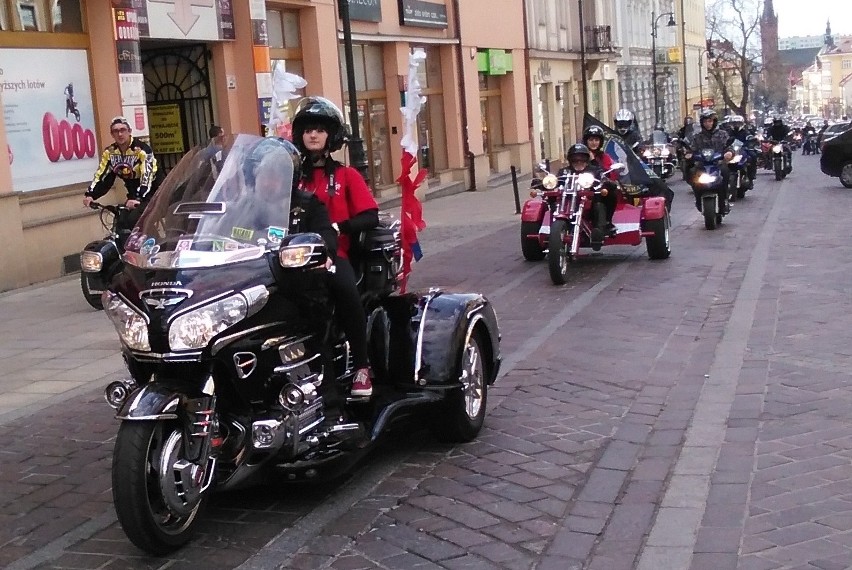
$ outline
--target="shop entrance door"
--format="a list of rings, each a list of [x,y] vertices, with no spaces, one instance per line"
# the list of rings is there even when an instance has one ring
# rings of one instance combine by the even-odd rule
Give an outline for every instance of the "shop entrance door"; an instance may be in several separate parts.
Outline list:
[[[214,122],[210,88],[209,71],[206,46],[202,44],[194,45],[177,44],[172,46],[146,48],[144,41],[142,47],[142,62],[151,132],[151,144],[161,168],[168,172],[191,147],[208,144],[208,131]]]

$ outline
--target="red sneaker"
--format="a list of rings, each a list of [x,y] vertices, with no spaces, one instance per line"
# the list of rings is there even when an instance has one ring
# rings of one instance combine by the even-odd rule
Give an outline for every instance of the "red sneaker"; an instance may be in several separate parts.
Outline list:
[[[367,397],[372,396],[372,383],[370,377],[370,368],[362,368],[357,370],[350,392],[352,396]]]

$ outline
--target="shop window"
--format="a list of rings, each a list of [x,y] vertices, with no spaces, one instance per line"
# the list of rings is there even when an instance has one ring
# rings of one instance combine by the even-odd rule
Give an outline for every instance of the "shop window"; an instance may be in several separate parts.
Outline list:
[[[389,135],[387,112],[387,93],[385,87],[382,45],[356,44],[353,47],[353,74],[356,86],[360,136],[364,140],[367,157],[370,182],[375,187],[390,185],[394,183],[390,158]],[[343,46],[339,47],[339,58],[344,86],[348,75]],[[348,91],[344,89],[344,105],[348,111]],[[348,112],[343,113],[348,124],[350,116]]]
[[[417,119],[417,125],[419,148],[418,160],[421,167],[428,169],[431,176],[436,176],[439,172],[448,168],[448,161],[446,137],[447,126],[443,100],[441,58],[441,48],[437,46],[412,46],[412,49],[422,49],[426,54],[426,58],[417,69],[418,80],[421,86],[421,93],[426,97],[426,101]]]
[[[294,11],[267,10],[267,20],[268,40],[270,48],[287,49],[297,49],[301,48],[300,34],[299,29],[299,13]]]
[[[30,31],[51,32],[82,33],[83,29],[80,0],[0,0],[0,31]]]

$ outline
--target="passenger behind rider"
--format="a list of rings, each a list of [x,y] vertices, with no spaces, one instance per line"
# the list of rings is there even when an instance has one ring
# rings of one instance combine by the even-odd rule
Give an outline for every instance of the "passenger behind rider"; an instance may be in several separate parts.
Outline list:
[[[730,173],[727,163],[733,156],[728,144],[729,137],[728,133],[718,127],[718,119],[715,110],[707,108],[700,112],[700,129],[689,142],[692,153],[698,153],[705,149],[712,149],[717,153],[721,153],[723,157],[719,164],[720,172],[724,182],[718,191],[720,202],[726,214],[729,207],[727,199],[727,193],[729,185]],[[695,206],[701,212],[701,202],[700,195],[695,190],[694,184],[696,171],[695,159],[692,159],[688,166],[690,173],[688,179],[695,195]]]
[[[559,171],[560,176],[590,172],[596,179],[601,181],[601,185],[608,195],[618,191],[618,183],[603,176],[603,170],[592,163],[592,155],[586,144],[578,143],[571,146],[565,156],[569,165]],[[605,197],[596,192],[593,201],[593,228],[591,234],[591,247],[597,251],[601,248],[604,239],[609,232],[611,223],[607,221],[606,212]]]
[[[130,210],[129,214],[119,219],[119,229],[128,230],[133,227],[164,178],[163,173],[158,167],[157,161],[150,146],[132,136],[129,121],[124,117],[119,116],[112,119],[109,130],[115,141],[104,149],[92,181],[84,196],[83,205],[88,208],[92,202],[104,196],[111,188],[117,176],[123,180],[126,190],[126,200],[124,205]]]
[[[582,139],[589,151],[591,159],[590,164],[591,168],[602,172],[609,170],[614,162],[610,156],[603,150],[605,135],[604,130],[600,127],[596,125],[592,125],[584,130]],[[607,224],[604,230],[605,234],[612,236],[616,234],[616,226],[611,222],[617,205],[617,191],[607,192],[607,196],[596,196],[606,206],[606,220]],[[606,175],[612,180],[618,182],[619,173],[614,171]]]
[[[352,396],[370,397],[373,391],[368,355],[365,314],[357,288],[354,270],[349,261],[351,244],[358,234],[378,226],[378,206],[363,178],[355,168],[343,165],[332,158],[331,153],[340,149],[345,141],[344,119],[340,110],[330,101],[321,97],[307,97],[297,105],[292,123],[293,141],[302,154],[304,166],[300,188],[313,194],[327,206],[333,225],[338,233],[337,267],[331,285],[337,319],[352,349],[356,372],[351,391]]]

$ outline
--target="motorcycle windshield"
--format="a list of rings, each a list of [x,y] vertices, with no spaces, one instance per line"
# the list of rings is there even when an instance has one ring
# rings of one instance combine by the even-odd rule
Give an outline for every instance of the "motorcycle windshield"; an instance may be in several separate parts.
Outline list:
[[[287,148],[277,140],[251,135],[241,134],[229,138],[221,148],[212,146],[191,149],[170,172],[157,191],[126,242],[124,261],[140,268],[194,268],[213,267],[258,258],[279,244],[288,232],[294,168],[293,158]]]
[[[661,131],[653,131],[651,134],[651,142],[655,145],[668,145],[668,138],[665,132]]]

